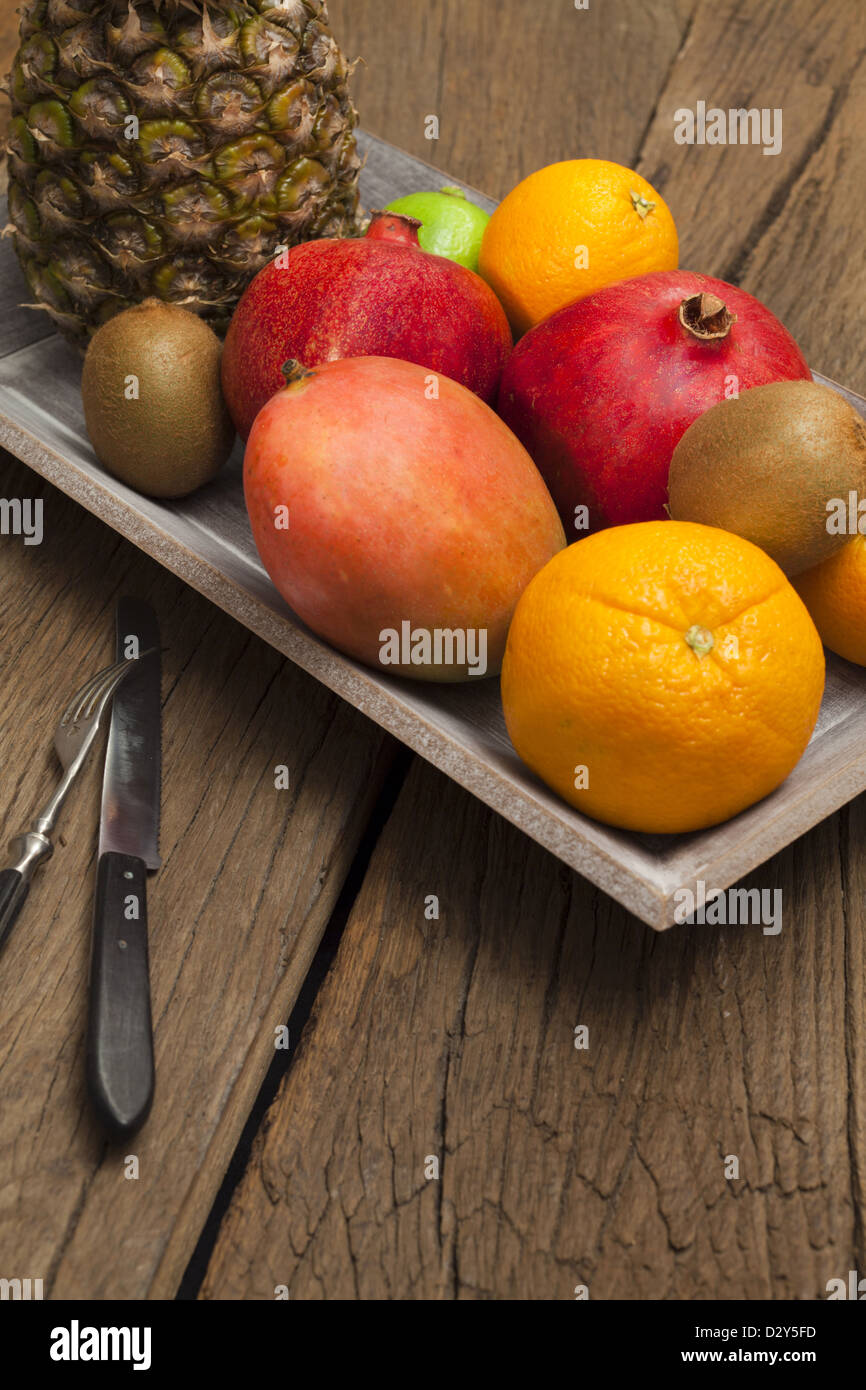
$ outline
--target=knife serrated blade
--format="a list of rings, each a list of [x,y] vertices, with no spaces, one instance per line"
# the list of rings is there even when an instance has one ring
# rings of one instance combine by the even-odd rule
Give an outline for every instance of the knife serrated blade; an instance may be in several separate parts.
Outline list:
[[[161,784],[161,669],[158,624],[151,606],[132,598],[120,598],[116,614],[116,659],[141,659],[141,669],[127,677],[115,694],[105,761],[99,845],[99,855],[109,851],[132,855],[143,860],[150,870],[158,869],[161,863],[158,846]]]
[[[161,773],[161,720],[159,630],[152,608],[137,599],[121,598],[116,609],[117,658],[140,660],[142,666],[122,683],[129,697],[113,706],[105,765],[92,942],[87,1057],[87,1082],[91,1100],[105,1127],[116,1137],[131,1135],[143,1122],[150,1110],[154,1089],[154,1067],[149,978],[147,914],[147,870],[160,867],[158,844]]]

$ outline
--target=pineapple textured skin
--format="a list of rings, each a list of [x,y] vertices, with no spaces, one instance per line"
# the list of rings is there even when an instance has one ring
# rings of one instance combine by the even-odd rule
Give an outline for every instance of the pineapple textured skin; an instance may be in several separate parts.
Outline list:
[[[84,347],[95,330],[116,313],[151,296],[185,306],[223,333],[247,283],[277,249],[316,237],[357,234],[359,158],[354,133],[358,118],[348,93],[349,68],[330,32],[325,0],[28,0],[19,10],[21,43],[8,80],[13,108],[8,140],[10,233],[36,304],[50,315],[63,335]]]

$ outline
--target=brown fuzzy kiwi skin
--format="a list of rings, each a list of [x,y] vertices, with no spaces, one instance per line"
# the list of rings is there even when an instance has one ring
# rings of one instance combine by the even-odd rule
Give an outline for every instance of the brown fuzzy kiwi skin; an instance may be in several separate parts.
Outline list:
[[[211,480],[224,465],[232,449],[235,433],[220,387],[221,343],[209,326],[190,311],[151,298],[113,317],[99,329],[90,342],[83,366],[82,390],[86,427],[97,458],[107,471],[134,489],[156,498],[171,499],[185,496]],[[129,399],[130,377],[138,379],[138,398]]]
[[[692,423],[674,450],[669,479],[669,513],[672,519],[700,522],[733,532],[762,547],[790,577],[803,572],[841,549],[852,537],[828,532],[828,503],[839,498],[847,504],[850,491],[866,500],[866,423],[842,396],[829,388],[806,380],[779,382],[757,387],[716,405]]]

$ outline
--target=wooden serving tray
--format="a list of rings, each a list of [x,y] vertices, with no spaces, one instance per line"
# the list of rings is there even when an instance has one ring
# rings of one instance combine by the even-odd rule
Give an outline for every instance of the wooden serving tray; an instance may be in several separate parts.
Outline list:
[[[829,654],[826,692],[814,737],[794,772],[776,792],[723,826],[686,836],[644,836],[618,831],[593,822],[566,806],[522,765],[507,739],[496,680],[442,687],[380,675],[337,653],[305,628],[276,593],[255,551],[244,505],[241,480],[242,450],[239,443],[225,471],[214,483],[182,502],[162,503],[145,498],[107,475],[97,464],[85,433],[80,394],[81,359],[54,333],[46,316],[21,307],[30,297],[9,242],[0,243],[0,444],[162,564],[609,894],[656,930],[673,925],[677,889],[723,890],[866,788],[866,671]],[[381,207],[399,195],[455,181],[375,137],[360,136],[367,161],[362,176],[362,198],[367,209]],[[836,386],[865,417],[866,400]],[[491,211],[495,204],[469,188],[472,198]]]

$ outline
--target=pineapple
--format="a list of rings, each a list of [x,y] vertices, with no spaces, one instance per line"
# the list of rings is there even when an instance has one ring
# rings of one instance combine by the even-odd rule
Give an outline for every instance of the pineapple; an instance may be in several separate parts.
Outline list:
[[[357,232],[359,162],[354,134],[357,118],[346,88],[349,69],[330,32],[324,0],[202,0],[31,0],[19,10],[21,43],[10,78],[13,113],[8,139],[10,232],[34,297],[66,336],[84,347],[95,330],[115,313],[152,295],[185,306],[223,332],[245,286],[280,245]]]

